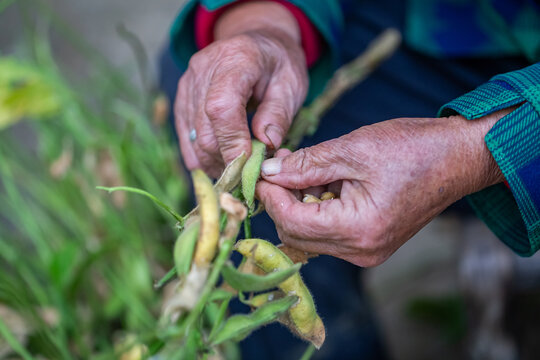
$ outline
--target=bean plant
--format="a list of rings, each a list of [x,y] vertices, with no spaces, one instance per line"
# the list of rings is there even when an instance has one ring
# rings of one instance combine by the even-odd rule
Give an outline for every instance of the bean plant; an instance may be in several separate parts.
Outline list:
[[[251,157],[242,154],[229,165],[215,184],[199,169],[187,174],[180,165],[178,150],[167,122],[169,103],[148,81],[136,87],[126,73],[112,66],[42,2],[21,0],[20,9],[27,20],[36,14],[72,46],[72,50],[88,59],[82,81],[68,79],[57,64],[45,32],[38,32],[30,21],[25,42],[17,53],[0,55],[0,359],[171,359],[240,358],[237,344],[260,327],[278,321],[309,344],[303,358],[307,358],[324,343],[325,329],[299,271],[311,255],[251,237],[250,219],[264,209],[255,199],[255,187],[265,155],[265,145],[254,140]],[[341,93],[361,79],[393,48],[387,44],[385,50],[372,52],[337,73],[327,90],[298,116],[286,142],[294,149],[303,137],[314,132],[320,118]],[[142,73],[146,66],[137,39],[123,27],[118,33],[133,46]],[[232,300],[242,301],[251,312],[231,315],[229,305]],[[198,206],[188,212],[190,178],[194,186]],[[237,267],[229,260],[234,250],[244,257]],[[242,225],[246,239],[236,240]],[[150,206],[149,198],[160,210]]]
[[[243,221],[245,229],[250,229],[250,219],[255,213],[255,185],[258,179],[266,147],[261,142],[254,140],[251,155],[248,160],[243,153],[229,165],[215,185],[202,170],[194,170],[191,174],[198,203],[198,207],[183,218],[166,208],[178,222],[177,227],[182,229],[173,250],[175,266],[171,273],[176,273],[176,279],[168,285],[171,289],[169,297],[165,298],[159,329],[157,333],[158,343],[151,355],[157,354],[167,359],[187,359],[204,358],[209,355],[225,358],[235,343],[244,339],[261,326],[278,321],[290,328],[293,333],[318,348],[323,344],[325,336],[324,326],[317,312],[311,295],[298,272],[302,261],[306,263],[308,254],[297,258],[299,262],[295,264],[284,252],[270,242],[260,239],[236,240]],[[235,297],[253,310],[247,314],[230,315],[227,310],[230,302]],[[132,191],[151,197],[159,206],[164,207],[163,203],[147,193],[126,187],[120,188],[101,188],[111,192],[122,190]],[[234,249],[245,257],[237,268],[229,260]],[[138,348],[137,355],[151,352],[145,344],[132,343],[133,347]],[[305,354],[306,359],[313,350],[310,346]]]

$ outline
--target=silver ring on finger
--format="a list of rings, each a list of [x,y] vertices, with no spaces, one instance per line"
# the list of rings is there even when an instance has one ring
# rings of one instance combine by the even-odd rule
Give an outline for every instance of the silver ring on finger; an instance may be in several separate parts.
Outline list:
[[[189,133],[189,139],[192,143],[193,142],[195,141],[197,137],[197,133],[195,129],[191,129]]]

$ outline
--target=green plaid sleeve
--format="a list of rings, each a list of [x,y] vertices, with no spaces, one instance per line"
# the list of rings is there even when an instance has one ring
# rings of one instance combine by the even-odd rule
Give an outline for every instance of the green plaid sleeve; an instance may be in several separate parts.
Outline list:
[[[485,142],[509,184],[510,189],[503,184],[498,184],[468,196],[468,200],[479,216],[498,237],[518,254],[524,256],[530,256],[540,249],[540,62],[524,69],[496,76],[487,83],[443,106],[439,112],[439,116],[447,116],[458,113],[471,120],[484,116],[497,110],[520,104],[518,108],[498,121],[485,137]]]
[[[313,1],[309,0],[287,0],[304,12],[323,37],[329,50],[324,52],[319,60],[309,69],[310,85],[306,101],[309,102],[322,92],[327,81],[332,75],[339,62],[339,41],[344,24],[341,8],[338,0]],[[170,48],[175,61],[182,69],[186,68],[190,58],[197,50],[194,33],[194,18],[196,7],[199,3],[212,12],[235,1],[236,0],[188,0],[176,18],[170,32]]]

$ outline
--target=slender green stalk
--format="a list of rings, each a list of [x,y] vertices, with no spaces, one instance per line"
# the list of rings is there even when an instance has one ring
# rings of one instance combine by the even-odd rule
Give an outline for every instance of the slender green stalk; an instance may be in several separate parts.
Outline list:
[[[252,238],[251,223],[251,217],[249,216],[245,218],[243,224],[244,228],[244,235],[246,239],[248,239]]]
[[[316,349],[314,345],[313,344],[309,344],[309,345],[305,351],[300,359],[301,360],[309,360],[312,356]]]
[[[232,298],[232,293],[231,296],[227,299],[223,300],[222,304],[220,306],[218,315],[211,330],[210,334],[208,338],[213,339],[217,331],[221,326],[225,317],[228,307],[230,301]]]
[[[175,278],[177,271],[176,267],[174,267],[168,271],[163,277],[154,284],[154,289],[159,289],[169,282],[171,280]]]
[[[222,268],[227,260],[228,260],[237,236],[237,231],[234,236],[224,241],[221,245],[220,250],[216,259],[214,262],[212,270],[207,280],[200,297],[199,300],[186,319],[185,324],[185,334],[188,334],[190,330],[200,316],[219,278]]]
[[[170,207],[157,198],[153,195],[146,191],[139,189],[125,186],[111,187],[98,186],[95,188],[102,190],[108,191],[110,193],[116,191],[125,191],[134,193],[139,194],[145,196],[149,198],[156,204],[166,211],[172,216],[183,226],[184,222],[184,218],[177,213]]]
[[[0,335],[2,335],[11,348],[20,356],[25,360],[31,360],[35,359],[32,356],[23,346],[16,338],[1,318],[0,319]]]

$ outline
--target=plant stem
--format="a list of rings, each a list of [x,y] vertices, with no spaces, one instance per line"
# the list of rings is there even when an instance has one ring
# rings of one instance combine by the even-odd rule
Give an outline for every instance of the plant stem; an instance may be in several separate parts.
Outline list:
[[[309,360],[313,354],[315,350],[315,346],[313,344],[309,344],[309,345],[305,351],[300,359],[301,360]]]
[[[108,187],[100,186],[95,187],[100,190],[108,191],[110,193],[116,191],[124,191],[134,193],[145,196],[153,201],[157,205],[169,213],[172,217],[176,219],[181,226],[185,225],[184,224],[184,218],[171,208],[156,197],[148,192],[140,189],[126,186]]]
[[[7,343],[12,349],[15,352],[25,360],[32,360],[34,359],[30,353],[26,350],[9,329],[9,328],[0,317],[0,333]]]
[[[401,41],[401,35],[396,29],[387,29],[370,43],[364,52],[354,60],[339,68],[335,73],[326,86],[323,92],[309,106],[303,107],[295,118],[287,137],[286,147],[292,150],[296,149],[305,136],[310,136],[314,134],[318,127],[320,120],[328,110],[332,108],[342,95],[347,91],[358,84],[376,69],[381,62],[391,56],[397,49]]]
[[[218,315],[213,327],[212,328],[209,337],[208,336],[209,341],[212,341],[218,329],[220,328],[226,314],[232,295],[231,296],[231,297],[227,299],[223,300],[222,304],[220,306]]]
[[[174,278],[177,272],[177,271],[176,267],[174,267],[168,271],[161,279],[154,284],[154,289],[159,289],[165,285],[167,283]]]
[[[247,240],[248,239],[252,238],[251,223],[251,218],[250,216],[246,217],[246,218],[243,223],[244,227],[244,236]]]
[[[229,258],[234,243],[238,234],[239,227],[238,225],[234,235],[228,238],[221,244],[220,250],[216,259],[214,262],[212,270],[206,282],[198,302],[189,314],[185,321],[185,330],[184,335],[187,335],[192,327],[200,316],[207,302],[210,295],[218,281],[221,270],[225,263]]]

